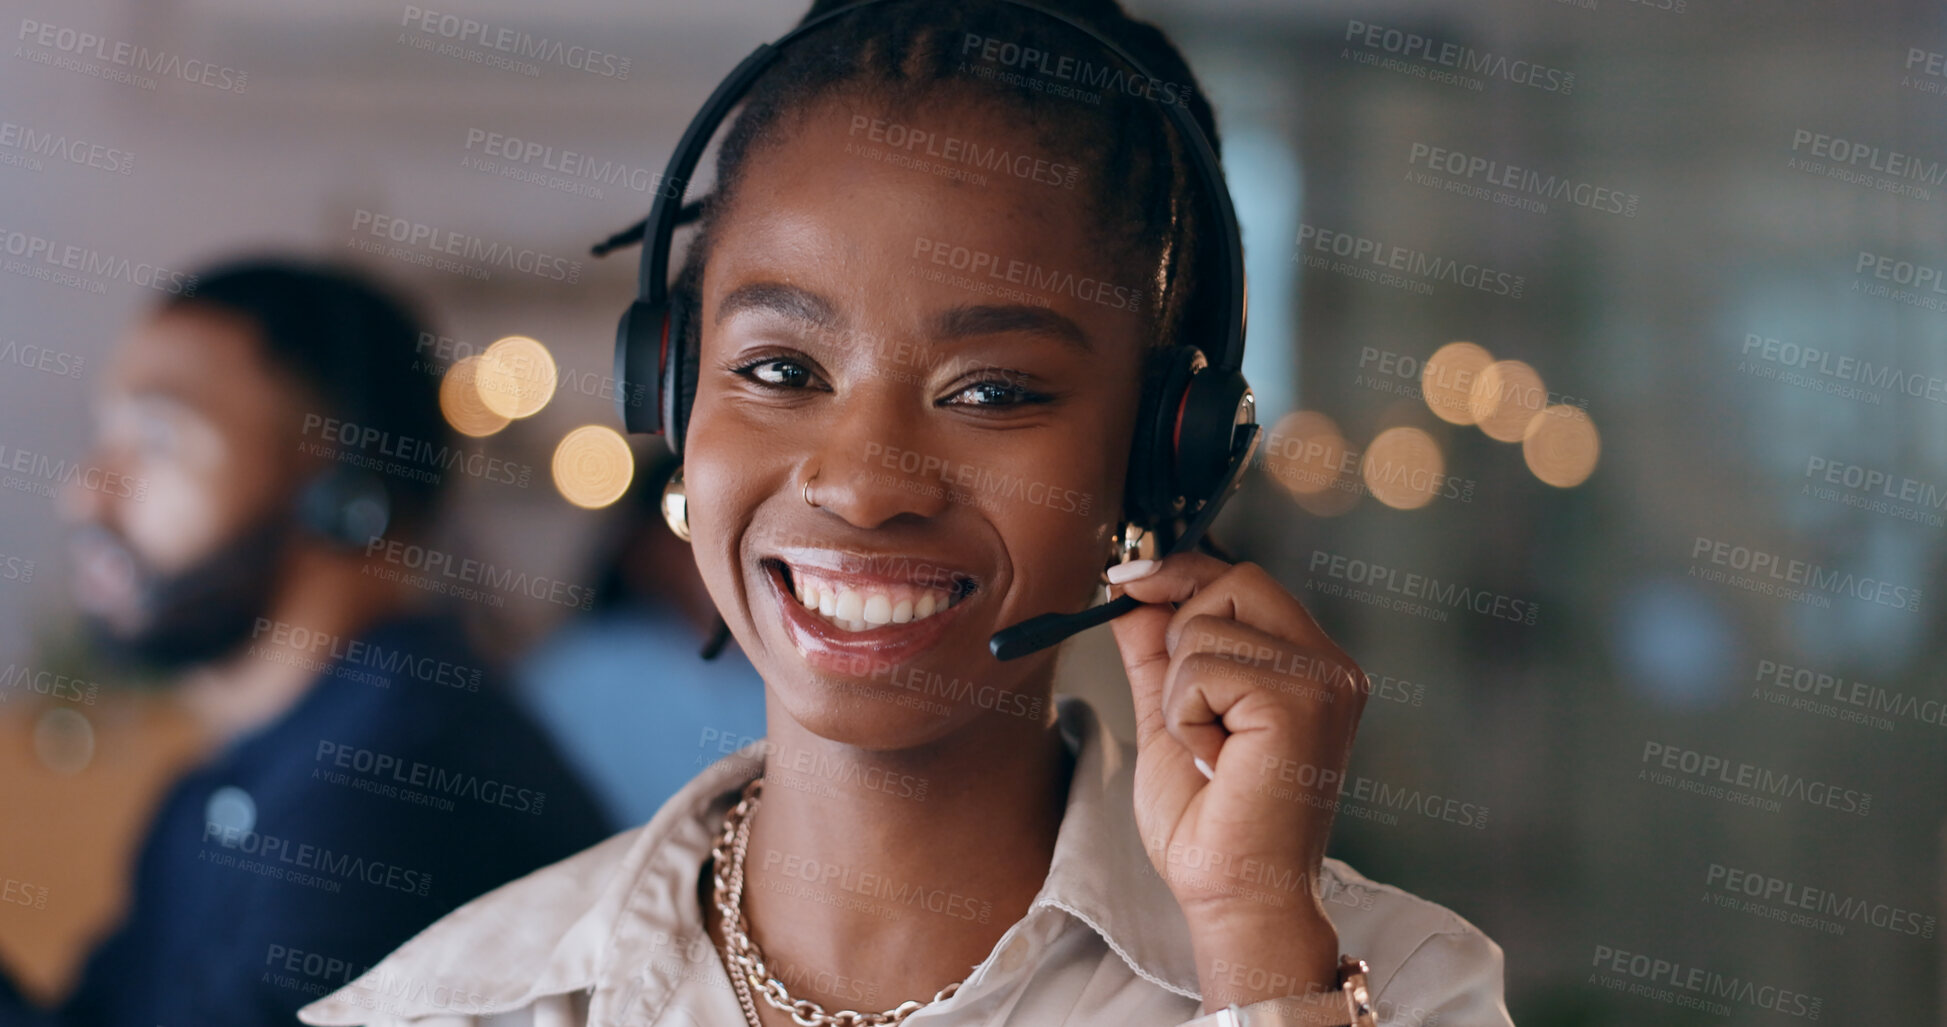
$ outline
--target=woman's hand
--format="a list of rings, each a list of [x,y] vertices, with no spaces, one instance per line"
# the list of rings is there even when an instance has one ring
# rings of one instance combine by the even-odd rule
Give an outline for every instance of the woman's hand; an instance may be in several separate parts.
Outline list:
[[[1122,582],[1121,590],[1147,604],[1111,622],[1134,694],[1138,753],[1134,784],[1136,821],[1153,864],[1168,883],[1191,927],[1206,1011],[1280,996],[1333,990],[1338,953],[1336,933],[1324,912],[1318,881],[1338,794],[1369,687],[1368,678],[1323,631],[1292,594],[1255,563],[1232,564],[1192,551],[1155,562],[1149,574]],[[1200,757],[1212,770],[1208,777],[1195,763]]]

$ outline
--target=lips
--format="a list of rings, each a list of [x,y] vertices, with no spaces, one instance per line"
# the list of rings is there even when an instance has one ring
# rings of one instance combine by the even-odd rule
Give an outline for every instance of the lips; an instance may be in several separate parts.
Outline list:
[[[775,591],[787,630],[811,662],[836,670],[858,674],[862,657],[886,666],[914,655],[935,644],[979,587],[974,576],[928,559],[902,555],[865,555],[825,550],[799,550],[760,561]]]

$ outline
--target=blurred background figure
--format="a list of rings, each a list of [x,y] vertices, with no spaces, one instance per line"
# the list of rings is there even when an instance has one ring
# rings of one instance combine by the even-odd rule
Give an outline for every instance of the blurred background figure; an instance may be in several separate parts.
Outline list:
[[[648,444],[656,454],[619,503],[610,544],[601,561],[592,614],[572,618],[537,646],[520,665],[521,699],[550,730],[573,765],[590,782],[611,818],[622,825],[646,822],[669,796],[709,763],[764,734],[763,682],[739,648],[715,638],[716,613],[687,545],[672,534],[660,514],[660,494],[679,462],[654,438]],[[722,646],[710,661],[701,654],[712,642]]]
[[[90,958],[78,988],[59,1010],[33,1008],[0,977],[0,1023],[113,1025],[285,1023],[308,1000],[347,981],[444,912],[492,887],[600,840],[609,824],[554,747],[510,701],[451,616],[423,609],[414,573],[437,576],[437,553],[419,544],[434,515],[452,453],[432,378],[413,367],[421,326],[397,301],[349,271],[273,258],[221,265],[141,319],[112,357],[100,392],[90,473],[61,492],[62,511],[73,524],[74,592],[94,651],[167,680],[219,744],[214,756],[173,785],[142,843],[127,917]]]

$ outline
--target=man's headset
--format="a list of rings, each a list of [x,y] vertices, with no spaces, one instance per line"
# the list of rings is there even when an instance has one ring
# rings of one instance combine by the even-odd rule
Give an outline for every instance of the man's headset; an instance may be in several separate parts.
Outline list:
[[[1215,152],[1189,112],[1178,104],[1158,103],[1181,137],[1217,231],[1226,290],[1224,337],[1211,360],[1200,347],[1180,343],[1158,350],[1144,390],[1127,480],[1129,519],[1154,531],[1166,531],[1179,516],[1191,519],[1164,555],[1187,551],[1201,539],[1220,509],[1239,486],[1259,440],[1253,395],[1241,372],[1246,318],[1246,290],[1239,225]],[[692,312],[686,297],[668,287],[668,262],[676,227],[696,216],[699,206],[683,207],[681,195],[715,132],[752,85],[787,46],[837,18],[895,0],[864,0],[804,23],[774,42],[760,45],[721,82],[685,130],[669,160],[647,218],[591,249],[596,257],[639,240],[644,244],[636,299],[622,317],[617,334],[615,371],[617,410],[628,432],[660,434],[680,457],[696,381],[698,355],[683,346]],[[1079,613],[1046,613],[1005,629],[990,638],[990,651],[1001,661],[1025,656],[1136,608],[1140,603],[1127,595]],[[1025,0],[989,0],[1047,16],[1088,37],[1145,81],[1159,81],[1124,49],[1071,18]]]
[[[334,460],[331,466],[317,472],[300,486],[295,498],[295,519],[299,525],[337,550],[363,549],[385,534],[393,519],[393,497],[381,473]],[[368,345],[348,347],[350,354],[340,353],[352,361],[351,380],[362,383],[376,381],[380,371]],[[368,393],[362,388],[354,391],[349,406],[338,415],[364,428],[380,422]],[[340,308],[336,312],[341,323],[336,337],[347,338],[368,329],[350,310]]]

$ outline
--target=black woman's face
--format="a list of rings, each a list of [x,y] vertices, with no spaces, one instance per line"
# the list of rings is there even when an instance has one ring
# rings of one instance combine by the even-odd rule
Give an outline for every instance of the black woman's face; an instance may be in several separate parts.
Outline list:
[[[987,650],[990,634],[1041,612],[1081,610],[1094,594],[1120,507],[1155,289],[1102,249],[1086,172],[1063,176],[1079,162],[997,112],[957,102],[895,111],[869,101],[835,100],[818,104],[749,156],[732,206],[718,223],[701,291],[702,359],[684,456],[695,557],[714,600],[786,713],[817,735],[876,750],[919,746],[981,716],[1044,717],[1038,695],[1053,651],[1001,664]]]

